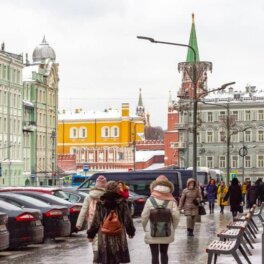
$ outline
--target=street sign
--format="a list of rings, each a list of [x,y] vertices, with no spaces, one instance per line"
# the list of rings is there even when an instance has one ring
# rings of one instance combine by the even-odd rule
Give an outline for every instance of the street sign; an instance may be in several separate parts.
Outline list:
[[[88,164],[84,164],[83,166],[83,170],[84,172],[88,172],[89,170],[89,165]]]

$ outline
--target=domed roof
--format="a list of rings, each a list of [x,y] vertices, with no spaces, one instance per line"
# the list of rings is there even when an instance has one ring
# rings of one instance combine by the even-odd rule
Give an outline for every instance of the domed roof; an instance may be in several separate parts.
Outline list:
[[[45,36],[44,36],[42,41],[35,49],[32,56],[33,60],[33,62],[39,62],[43,59],[47,59],[48,58],[54,61],[56,60],[56,56],[55,52],[52,47],[50,47],[45,38]]]

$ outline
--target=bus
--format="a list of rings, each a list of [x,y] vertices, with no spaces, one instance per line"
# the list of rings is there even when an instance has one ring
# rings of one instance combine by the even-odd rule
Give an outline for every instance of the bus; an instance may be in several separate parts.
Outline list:
[[[80,186],[83,182],[89,178],[91,176],[85,176],[77,174],[72,174],[74,175],[68,175],[63,178],[63,185],[66,186],[71,186],[76,187]]]

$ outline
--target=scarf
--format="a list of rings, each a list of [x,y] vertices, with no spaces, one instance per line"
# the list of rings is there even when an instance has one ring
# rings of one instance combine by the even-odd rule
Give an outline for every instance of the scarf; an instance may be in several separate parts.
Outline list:
[[[164,186],[157,185],[159,186],[157,186],[152,190],[151,195],[152,197],[162,200],[171,201],[175,201],[175,199],[172,194],[172,193],[165,190],[166,191],[162,190],[162,187]],[[167,188],[169,187],[164,187]]]

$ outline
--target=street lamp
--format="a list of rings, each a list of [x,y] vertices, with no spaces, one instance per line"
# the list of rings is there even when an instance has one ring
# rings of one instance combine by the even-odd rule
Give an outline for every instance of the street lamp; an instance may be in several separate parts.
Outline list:
[[[147,40],[153,43],[156,43],[170,45],[186,47],[191,49],[193,53],[194,57],[194,63],[191,63],[192,68],[190,72],[192,72],[192,76],[191,77],[194,88],[193,89],[193,177],[196,181],[197,179],[197,104],[198,106],[197,97],[197,84],[198,80],[197,75],[197,67],[196,69],[197,55],[195,49],[191,46],[186,44],[174,43],[170,42],[158,41],[153,38],[142,36],[137,36],[138,40],[139,39]]]
[[[51,134],[52,146],[52,184],[54,187],[55,183],[55,146],[56,132],[54,129]]]
[[[246,145],[245,147],[244,136],[244,132],[247,130],[253,128],[251,127],[247,127],[240,131],[241,133],[242,131],[242,138],[243,142],[242,140],[243,145],[241,149],[240,147],[239,154],[242,158],[242,183],[244,183],[245,172],[244,169],[245,169],[244,166],[245,168],[244,164],[245,156],[247,156],[248,152],[248,149]]]

